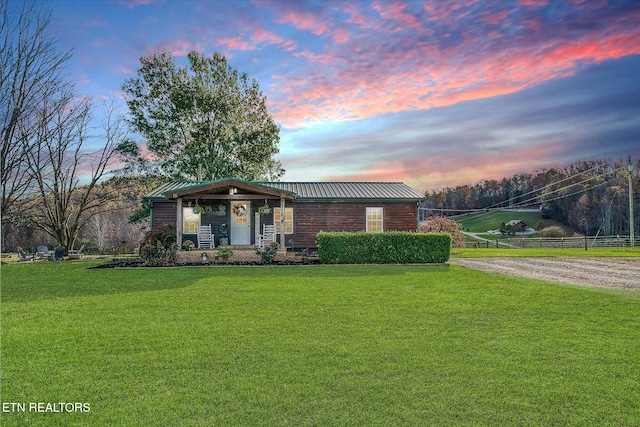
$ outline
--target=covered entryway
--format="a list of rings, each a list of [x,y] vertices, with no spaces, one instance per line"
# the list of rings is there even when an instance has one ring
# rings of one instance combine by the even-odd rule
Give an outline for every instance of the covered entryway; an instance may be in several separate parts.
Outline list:
[[[220,180],[210,181],[172,181],[157,189],[160,196],[154,203],[152,214],[155,221],[161,221],[163,217],[159,207],[163,203],[170,207],[169,201],[175,200],[175,207],[173,212],[167,211],[166,215],[172,218],[176,228],[176,238],[178,242],[183,242],[183,234],[193,234],[189,220],[183,213],[185,205],[191,209],[192,205],[199,207],[196,216],[192,221],[198,225],[211,225],[211,229],[216,241],[216,246],[230,244],[236,246],[248,246],[254,244],[253,230],[254,216],[258,211],[258,206],[264,206],[277,207],[279,200],[280,209],[284,211],[286,200],[295,200],[295,195],[292,191],[279,189],[265,184],[225,178]],[[286,252],[285,233],[285,227],[282,226],[280,236],[280,251]],[[268,222],[273,222],[274,218],[270,215]]]
[[[247,245],[251,244],[251,203],[248,201],[232,201],[231,206],[231,218],[230,241],[232,245]]]

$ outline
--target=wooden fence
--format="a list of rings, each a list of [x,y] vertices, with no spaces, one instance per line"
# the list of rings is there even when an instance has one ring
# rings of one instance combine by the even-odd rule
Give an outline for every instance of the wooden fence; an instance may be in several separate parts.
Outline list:
[[[467,242],[467,247],[484,248],[511,248],[515,249],[524,248],[557,248],[561,249],[570,248],[583,248],[588,250],[590,248],[615,247],[631,247],[631,240],[629,236],[584,236],[582,237],[538,238],[515,237],[503,238],[489,241]],[[639,237],[635,237],[634,247],[640,247]]]

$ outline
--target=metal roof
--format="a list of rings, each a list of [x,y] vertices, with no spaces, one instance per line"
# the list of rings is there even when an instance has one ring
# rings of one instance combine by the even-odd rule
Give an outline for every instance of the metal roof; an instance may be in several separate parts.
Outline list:
[[[263,182],[262,185],[272,187],[291,192],[297,195],[296,199],[376,199],[399,200],[419,200],[424,198],[424,196],[403,183],[397,182]]]
[[[243,181],[247,183],[294,194],[296,199],[301,200],[367,200],[371,199],[382,200],[422,200],[424,196],[402,182],[251,182]],[[222,182],[227,180],[234,181],[242,180],[223,179],[214,181],[171,181],[164,184],[147,194],[144,198],[157,200],[164,199],[166,193],[193,188],[195,190],[199,187]]]
[[[150,192],[143,197],[146,199],[165,199],[164,194],[169,192],[186,189],[190,187],[195,187],[199,186],[203,184],[210,183],[210,181],[170,181],[161,185]]]

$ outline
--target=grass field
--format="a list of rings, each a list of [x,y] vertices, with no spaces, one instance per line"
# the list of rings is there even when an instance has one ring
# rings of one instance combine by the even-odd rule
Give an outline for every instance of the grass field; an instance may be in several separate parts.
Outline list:
[[[467,216],[460,216],[455,219],[464,230],[476,233],[485,233],[490,230],[498,230],[502,222],[506,223],[511,220],[522,220],[531,227],[539,231],[540,225],[544,225],[544,227],[554,226],[558,226],[562,228],[567,236],[573,236],[575,232],[573,229],[555,221],[548,219],[543,219],[541,213],[537,212],[519,212],[494,211],[484,214],[470,214]]]
[[[637,292],[598,290],[488,274],[451,266],[388,266],[228,267],[115,270],[86,270],[87,263],[32,263],[4,265],[1,272],[2,402],[84,402],[90,404],[90,413],[2,413],[1,426],[28,425],[271,426],[440,425],[495,425],[630,426],[640,424],[640,296]]]

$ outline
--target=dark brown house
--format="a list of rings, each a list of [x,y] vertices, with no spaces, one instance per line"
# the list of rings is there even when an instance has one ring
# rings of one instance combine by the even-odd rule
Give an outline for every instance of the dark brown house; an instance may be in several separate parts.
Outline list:
[[[223,179],[213,181],[173,181],[163,184],[144,197],[151,202],[151,227],[156,228],[164,224],[171,224],[176,227],[178,242],[183,242],[188,239],[197,244],[197,230],[200,225],[211,225],[217,247],[220,243],[220,238],[226,239],[230,245],[254,245],[265,224],[275,226],[276,238],[282,249],[293,245],[297,248],[317,248],[316,236],[319,231],[381,232],[386,231],[418,231],[418,203],[424,196],[402,183],[374,182],[251,182],[235,179]]]

